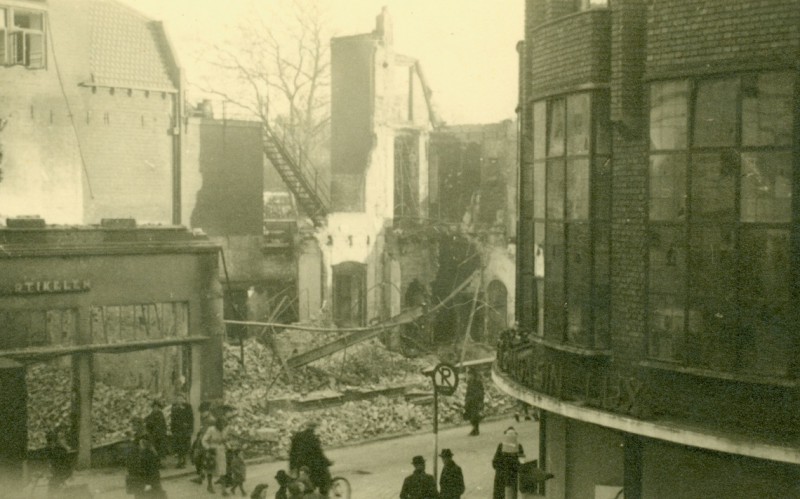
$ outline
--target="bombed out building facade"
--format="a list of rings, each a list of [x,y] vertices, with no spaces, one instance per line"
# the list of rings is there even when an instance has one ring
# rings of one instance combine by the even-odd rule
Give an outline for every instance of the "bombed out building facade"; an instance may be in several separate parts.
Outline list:
[[[492,375],[500,389],[541,409],[539,465],[555,476],[541,492],[552,498],[793,497],[800,494],[798,439],[800,328],[798,321],[798,178],[800,155],[798,66],[800,2],[789,0],[723,2],[718,0],[608,1],[527,0],[525,38],[520,44],[520,116],[519,225],[517,245],[517,336],[505,339]]]

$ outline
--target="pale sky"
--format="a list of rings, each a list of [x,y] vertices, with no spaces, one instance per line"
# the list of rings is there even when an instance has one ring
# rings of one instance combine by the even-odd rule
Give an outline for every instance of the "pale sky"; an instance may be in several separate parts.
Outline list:
[[[434,103],[443,119],[450,124],[497,122],[514,116],[517,99],[517,60],[516,43],[523,38],[524,0],[318,0],[329,16],[332,35],[339,36],[371,32],[382,6],[387,6],[393,22],[396,51],[419,59],[433,93]],[[199,79],[198,45],[218,42],[236,31],[236,27],[251,8],[273,9],[281,0],[121,0],[154,19],[163,21],[190,82]]]

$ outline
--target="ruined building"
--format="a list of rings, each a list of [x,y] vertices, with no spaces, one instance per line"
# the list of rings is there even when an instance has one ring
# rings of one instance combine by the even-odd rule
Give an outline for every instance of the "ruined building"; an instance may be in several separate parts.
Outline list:
[[[487,323],[493,332],[513,321],[513,249],[509,249],[509,236],[513,233],[515,205],[514,189],[515,127],[510,121],[495,125],[446,128],[437,118],[419,61],[394,51],[391,20],[384,9],[373,32],[332,39],[331,177],[329,213],[312,235],[303,242],[298,264],[298,292],[301,319],[328,318],[339,327],[356,327],[383,322],[412,307],[437,304],[472,275],[478,276],[457,302],[439,314],[436,322],[411,326],[416,340],[437,343],[454,341],[470,328],[482,335]],[[489,294],[494,302],[492,307],[481,307],[477,317],[469,309],[474,295],[484,301]]]
[[[519,44],[521,148],[516,337],[507,336],[494,369],[494,381],[502,390],[542,410],[538,464],[556,477],[544,483],[547,498],[615,498],[798,497],[800,472],[798,418],[800,357],[798,191],[800,184],[800,108],[797,57],[800,46],[800,1],[701,0],[619,1],[527,0],[525,41]]]

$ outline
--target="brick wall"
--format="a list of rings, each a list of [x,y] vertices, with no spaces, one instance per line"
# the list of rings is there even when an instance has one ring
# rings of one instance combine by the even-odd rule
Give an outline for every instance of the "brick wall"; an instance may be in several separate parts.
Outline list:
[[[796,0],[739,0],[732,2],[728,0],[676,0],[667,2],[650,2],[648,8],[647,39],[647,73],[656,76],[678,73],[717,72],[723,70],[745,69],[776,65],[795,66],[800,45],[800,3]]]
[[[637,361],[643,354],[646,323],[645,309],[647,296],[646,281],[647,240],[646,235],[648,192],[647,176],[649,163],[645,113],[642,103],[641,65],[643,57],[641,34],[644,26],[644,3],[640,0],[618,0],[614,4],[611,33],[611,118],[619,123],[612,136],[613,165],[612,170],[612,218],[611,293],[612,297],[611,326],[615,359],[623,370],[632,368],[627,364]]]
[[[535,28],[527,33],[527,49],[530,55],[531,72],[534,76],[530,83],[531,97],[536,98],[541,95],[557,92],[578,85],[591,83],[596,84],[607,83],[609,78],[609,39],[610,15],[607,8],[587,11],[564,17]]]

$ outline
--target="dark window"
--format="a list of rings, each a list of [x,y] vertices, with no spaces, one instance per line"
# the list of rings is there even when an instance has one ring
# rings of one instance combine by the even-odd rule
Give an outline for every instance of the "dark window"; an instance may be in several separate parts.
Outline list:
[[[604,93],[580,93],[533,103],[534,195],[534,246],[535,276],[539,301],[539,319],[535,334],[556,341],[587,347],[603,347],[607,345],[609,322],[609,249],[611,193],[611,175],[608,95]]]
[[[650,149],[649,188],[648,354],[652,357],[718,370],[782,376],[789,375],[791,359],[797,354],[790,314],[789,241],[792,217],[792,156],[793,112],[796,78],[792,72],[772,72],[706,80],[656,82],[650,86]]]

